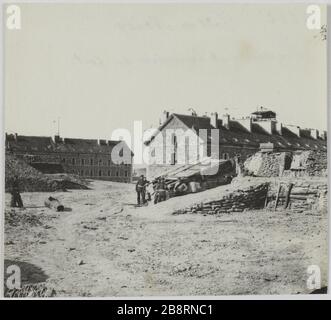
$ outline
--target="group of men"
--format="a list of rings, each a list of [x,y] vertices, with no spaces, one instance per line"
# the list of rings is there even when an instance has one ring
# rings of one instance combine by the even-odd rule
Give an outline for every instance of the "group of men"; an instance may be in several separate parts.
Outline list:
[[[164,201],[168,199],[170,195],[170,193],[175,196],[184,194],[187,192],[188,188],[186,184],[182,178],[179,178],[175,181],[171,182],[167,184],[164,177],[160,177],[153,181],[152,183],[147,180],[144,175],[141,175],[136,184],[137,201],[138,205],[143,205],[150,201],[151,201],[151,195],[154,194],[154,204]]]

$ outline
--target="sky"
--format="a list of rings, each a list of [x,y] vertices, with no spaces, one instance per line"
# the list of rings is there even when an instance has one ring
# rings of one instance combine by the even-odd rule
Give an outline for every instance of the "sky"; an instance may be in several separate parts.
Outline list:
[[[189,113],[188,109],[193,108],[200,116],[216,111],[220,114],[227,112],[232,116],[246,116],[261,106],[274,110],[283,123],[324,130],[327,126],[326,41],[322,40],[319,30],[309,30],[306,25],[307,15],[306,11],[307,5],[272,5],[136,4],[25,4],[21,4],[21,30],[5,30],[4,82],[5,124],[6,132],[30,135],[55,135],[60,121],[60,135],[64,137],[110,139],[113,131],[119,128],[133,129],[133,121],[141,120],[144,128],[157,127],[163,110],[179,113]],[[320,5],[322,13],[322,25],[326,20],[324,7]]]

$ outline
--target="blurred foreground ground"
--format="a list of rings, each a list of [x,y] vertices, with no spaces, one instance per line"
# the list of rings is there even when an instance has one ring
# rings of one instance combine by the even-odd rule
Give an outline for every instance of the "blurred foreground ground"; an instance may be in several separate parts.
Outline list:
[[[279,294],[309,293],[306,283],[308,276],[307,271],[308,265],[317,265],[321,268],[322,286],[327,286],[327,213],[307,212],[298,213],[260,210],[237,213],[204,216],[195,214],[171,215],[172,209],[193,195],[175,198],[155,206],[134,208],[136,198],[134,184],[94,181],[91,190],[75,190],[67,192],[39,193],[23,193],[22,198],[26,209],[10,209],[10,195],[6,194],[5,251],[6,265],[15,264],[21,266],[23,284],[43,282],[55,289],[57,296],[139,296],[196,295]],[[57,198],[66,206],[65,212],[54,212],[44,206],[44,200],[50,195]],[[221,193],[228,186],[222,186],[216,191]]]

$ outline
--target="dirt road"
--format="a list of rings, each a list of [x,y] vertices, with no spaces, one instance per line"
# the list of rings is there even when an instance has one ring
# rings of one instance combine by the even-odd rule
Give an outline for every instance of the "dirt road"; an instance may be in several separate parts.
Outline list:
[[[165,210],[165,204],[151,208],[135,208],[134,185],[106,182],[93,182],[93,190],[80,190],[51,194],[60,199],[67,208],[65,212],[54,212],[42,205],[49,193],[23,193],[22,197],[27,209],[9,209],[10,196],[6,193],[5,251],[6,265],[15,264],[21,266],[23,283],[33,283],[44,282],[55,289],[58,296],[145,296],[186,295],[273,294],[293,294],[310,292],[306,285],[308,265],[317,265],[321,268],[322,286],[326,286],[327,266],[327,216],[312,212],[296,213],[257,211],[225,214],[217,216],[185,215],[174,216]],[[181,201],[179,196],[176,201]]]

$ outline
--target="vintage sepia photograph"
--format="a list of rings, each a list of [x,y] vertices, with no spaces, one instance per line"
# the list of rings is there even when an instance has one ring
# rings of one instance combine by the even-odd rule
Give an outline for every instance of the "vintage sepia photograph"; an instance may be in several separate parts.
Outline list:
[[[3,198],[3,294],[5,298],[219,297],[228,296],[328,294],[328,245],[327,68],[327,6],[323,4],[117,3],[77,3],[8,3],[3,5],[3,157],[4,161]]]

